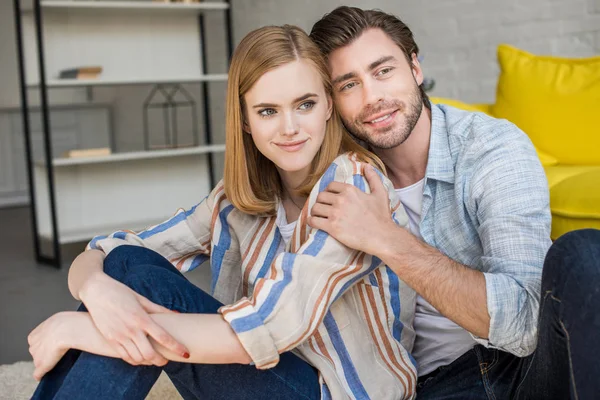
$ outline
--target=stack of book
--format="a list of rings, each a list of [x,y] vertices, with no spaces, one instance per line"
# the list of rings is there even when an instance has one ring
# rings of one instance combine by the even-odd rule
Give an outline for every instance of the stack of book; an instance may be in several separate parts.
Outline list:
[[[62,70],[60,71],[59,76],[60,79],[97,79],[102,72],[102,67],[98,66],[84,66],[86,67],[81,67]]]
[[[89,149],[75,149],[67,151],[63,153],[63,157],[70,158],[83,158],[92,157],[107,156],[112,154],[111,148],[91,148]]]

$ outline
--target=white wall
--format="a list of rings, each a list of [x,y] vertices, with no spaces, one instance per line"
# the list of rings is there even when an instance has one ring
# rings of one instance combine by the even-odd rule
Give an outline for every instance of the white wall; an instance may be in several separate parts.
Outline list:
[[[600,54],[600,0],[364,0],[360,1],[326,0],[233,0],[235,35],[237,42],[249,31],[262,25],[287,23],[296,24],[309,31],[312,25],[325,13],[340,5],[352,5],[364,8],[378,8],[399,16],[413,31],[423,56],[425,73],[436,80],[436,87],[432,95],[458,98],[470,102],[489,102],[494,100],[498,71],[496,60],[496,48],[499,43],[508,43],[534,53],[579,57],[590,56]]]
[[[0,108],[5,107],[18,106],[20,101],[19,97],[18,74],[16,52],[15,34],[13,5],[12,1],[5,0],[0,2]]]
[[[296,24],[307,30],[325,13],[342,4],[347,4],[367,8],[380,8],[401,17],[414,32],[423,56],[426,75],[437,80],[433,95],[451,97],[473,102],[486,102],[494,100],[498,70],[495,51],[499,43],[509,43],[535,53],[569,56],[588,56],[600,54],[600,0],[387,0],[342,1],[336,0],[232,0],[234,40],[236,44],[249,31],[263,25],[290,23]],[[19,97],[12,1],[2,0],[0,4],[0,107],[19,106]],[[139,103],[146,91],[132,88],[97,90],[96,101],[109,101],[115,103],[115,128],[123,149],[132,149],[141,147],[139,135],[140,119],[131,120],[131,116],[140,114]],[[209,35],[209,68],[211,72],[224,72],[225,53],[222,26],[223,16],[219,13],[209,13],[206,18]],[[215,84],[210,87],[214,110],[212,117],[216,141],[223,141],[224,84]],[[80,91],[78,95],[67,96],[67,100],[85,99],[85,92]],[[200,98],[199,87],[193,87],[195,97]]]

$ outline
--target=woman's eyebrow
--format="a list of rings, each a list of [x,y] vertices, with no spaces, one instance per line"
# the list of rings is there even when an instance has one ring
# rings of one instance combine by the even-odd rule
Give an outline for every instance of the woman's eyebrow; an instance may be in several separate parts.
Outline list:
[[[296,103],[307,99],[313,97],[317,97],[319,96],[315,93],[307,93],[293,100],[294,103]],[[272,108],[280,106],[278,104],[270,103],[260,103],[255,105],[254,104],[253,108],[265,108],[270,107]]]

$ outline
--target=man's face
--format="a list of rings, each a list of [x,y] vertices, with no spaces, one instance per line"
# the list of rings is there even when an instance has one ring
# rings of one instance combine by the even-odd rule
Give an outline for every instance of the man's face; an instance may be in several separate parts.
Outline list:
[[[388,149],[400,145],[409,137],[419,118],[423,107],[423,100],[418,87],[423,81],[422,71],[414,54],[411,63],[408,62],[402,50],[389,36],[379,29],[369,29],[351,44],[333,51],[329,56],[329,66],[333,84],[333,95],[335,104],[347,129],[358,138],[368,143],[375,148]]]

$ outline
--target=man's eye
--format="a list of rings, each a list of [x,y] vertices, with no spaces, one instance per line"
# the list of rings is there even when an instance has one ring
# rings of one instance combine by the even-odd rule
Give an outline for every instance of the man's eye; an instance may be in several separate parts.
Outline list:
[[[351,82],[345,85],[341,88],[341,91],[347,90],[355,86],[356,84],[355,82]]]
[[[392,71],[393,68],[389,67],[387,68],[385,68],[378,72],[377,75],[379,76],[387,74]]]
[[[315,104],[315,102],[313,101],[308,101],[303,103],[302,103],[299,108],[301,110],[309,110],[313,108]]]
[[[260,116],[267,117],[274,115],[276,112],[275,110],[271,108],[267,108],[267,109],[260,110],[259,113]]]

